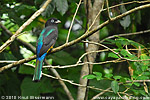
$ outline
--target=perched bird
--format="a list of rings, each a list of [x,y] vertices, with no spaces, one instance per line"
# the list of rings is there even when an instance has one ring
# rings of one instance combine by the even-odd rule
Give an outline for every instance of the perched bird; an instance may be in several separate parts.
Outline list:
[[[42,31],[37,41],[36,52],[37,57],[36,59],[36,63],[33,79],[33,81],[37,82],[40,81],[42,74],[42,70],[43,62],[45,58],[45,57],[47,54],[53,47],[57,39],[58,35],[58,31],[57,24],[60,23],[61,23],[61,21],[55,18],[52,18],[50,19],[46,22],[45,27]]]

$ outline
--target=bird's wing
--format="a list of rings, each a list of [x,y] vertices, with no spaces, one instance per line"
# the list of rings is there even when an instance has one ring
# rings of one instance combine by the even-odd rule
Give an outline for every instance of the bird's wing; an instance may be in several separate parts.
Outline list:
[[[46,28],[42,30],[44,31],[42,31],[40,36],[38,40],[38,44],[39,46],[40,44],[39,49],[37,45],[37,54],[39,57],[43,55],[44,53],[48,52],[50,48],[53,48],[51,47],[55,44],[58,34],[57,28],[53,27],[46,27]]]

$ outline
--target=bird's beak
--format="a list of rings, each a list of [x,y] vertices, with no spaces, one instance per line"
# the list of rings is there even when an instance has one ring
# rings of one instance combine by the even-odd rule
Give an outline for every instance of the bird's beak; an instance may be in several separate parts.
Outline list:
[[[62,23],[60,22],[62,21],[58,20],[54,23]]]

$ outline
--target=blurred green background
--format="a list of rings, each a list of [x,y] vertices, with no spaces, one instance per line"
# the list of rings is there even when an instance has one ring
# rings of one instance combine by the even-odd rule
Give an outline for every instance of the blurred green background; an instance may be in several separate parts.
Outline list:
[[[41,82],[37,83],[32,82],[34,68],[23,64],[14,67],[10,69],[3,71],[0,75],[0,96],[41,96],[54,96],[56,100],[67,100],[68,98],[58,80],[53,79],[43,76]],[[44,26],[44,22],[48,20],[49,18],[54,17],[58,18],[62,23],[58,25],[59,32],[59,36],[57,41],[54,47],[57,47],[65,43],[67,35],[74,13],[76,9],[76,4],[80,0],[52,0],[44,12],[39,16],[28,26],[23,30],[22,34],[18,38],[26,42],[31,44],[36,48],[36,41],[40,33]],[[135,70],[139,70],[135,75],[135,77],[139,76],[142,73],[147,73],[141,75],[146,77],[140,79],[142,80],[149,79],[149,61],[145,62],[141,62],[137,63],[131,62],[113,63],[109,63],[101,65],[94,65],[93,72],[97,72],[101,73],[100,80],[96,80],[95,77],[89,77],[90,81],[90,85],[103,89],[110,87],[112,81],[123,82],[130,79],[128,70],[128,66],[133,66]],[[46,0],[1,0],[0,5],[0,20],[3,25],[14,34],[20,26],[32,16],[43,4]],[[136,32],[146,30],[150,28],[150,8],[145,8],[147,9],[140,10],[110,24],[100,30],[100,38],[101,40],[109,36],[117,34]],[[142,51],[142,55],[140,59],[150,59],[149,55],[150,39],[149,40],[150,34],[143,34],[139,35],[134,35],[123,38],[117,37],[106,42],[104,44],[108,46],[113,49],[124,49],[125,45],[128,45],[128,48],[138,49],[139,47],[143,48],[147,48],[147,51]],[[70,47],[55,53],[48,55],[46,58],[50,64],[55,65],[66,65],[75,64],[78,60],[80,56],[84,53],[84,48],[83,43],[79,43]],[[35,53],[20,42],[16,40],[0,54],[0,61],[17,61],[24,58],[27,58],[34,55]],[[83,2],[80,7],[74,22],[69,41],[73,40],[81,36],[85,31],[87,21]],[[79,83],[80,72],[82,65],[77,67],[64,69],[57,69],[57,70],[61,77],[69,80],[73,80],[74,82]],[[127,92],[136,96],[148,96],[144,89],[144,84],[140,83],[131,84],[125,83],[129,85],[121,85],[118,90],[121,91],[131,86],[130,90]],[[111,17],[114,17],[129,10],[143,4],[137,3],[132,3],[132,4],[120,6],[110,10],[111,12]],[[102,52],[97,54],[96,62],[100,62],[110,60],[117,58],[109,52]],[[0,45],[4,44],[7,39],[11,36],[4,30],[0,27]],[[77,94],[77,86],[75,86],[65,82],[72,94],[75,99],[76,100]],[[133,1],[131,0],[109,0],[109,6],[110,6],[124,2]],[[108,19],[107,11],[103,11],[100,17],[101,23],[102,23]],[[88,94],[90,99],[95,95],[101,91],[90,89]],[[43,72],[54,76],[48,68],[44,68]],[[117,94],[107,92],[103,96],[117,96]],[[122,52],[122,57],[128,57],[128,53]],[[35,60],[26,63],[35,65]],[[0,63],[1,68],[8,63]],[[132,51],[133,54],[137,55],[137,51]],[[147,82],[148,90],[150,84]],[[143,65],[145,69],[141,69]],[[103,47],[99,49],[104,49]],[[146,62],[146,66],[144,66]]]

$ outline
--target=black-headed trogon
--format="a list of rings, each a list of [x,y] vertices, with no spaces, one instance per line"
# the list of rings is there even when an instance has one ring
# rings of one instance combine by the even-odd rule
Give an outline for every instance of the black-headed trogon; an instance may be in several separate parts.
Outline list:
[[[49,19],[45,24],[45,28],[42,31],[37,41],[36,52],[37,57],[36,59],[36,63],[33,79],[33,81],[37,81],[36,82],[40,81],[42,74],[42,70],[43,62],[45,58],[45,57],[47,54],[53,47],[57,39],[58,35],[58,31],[57,24],[60,23],[61,23],[61,21],[55,18],[53,18]]]

